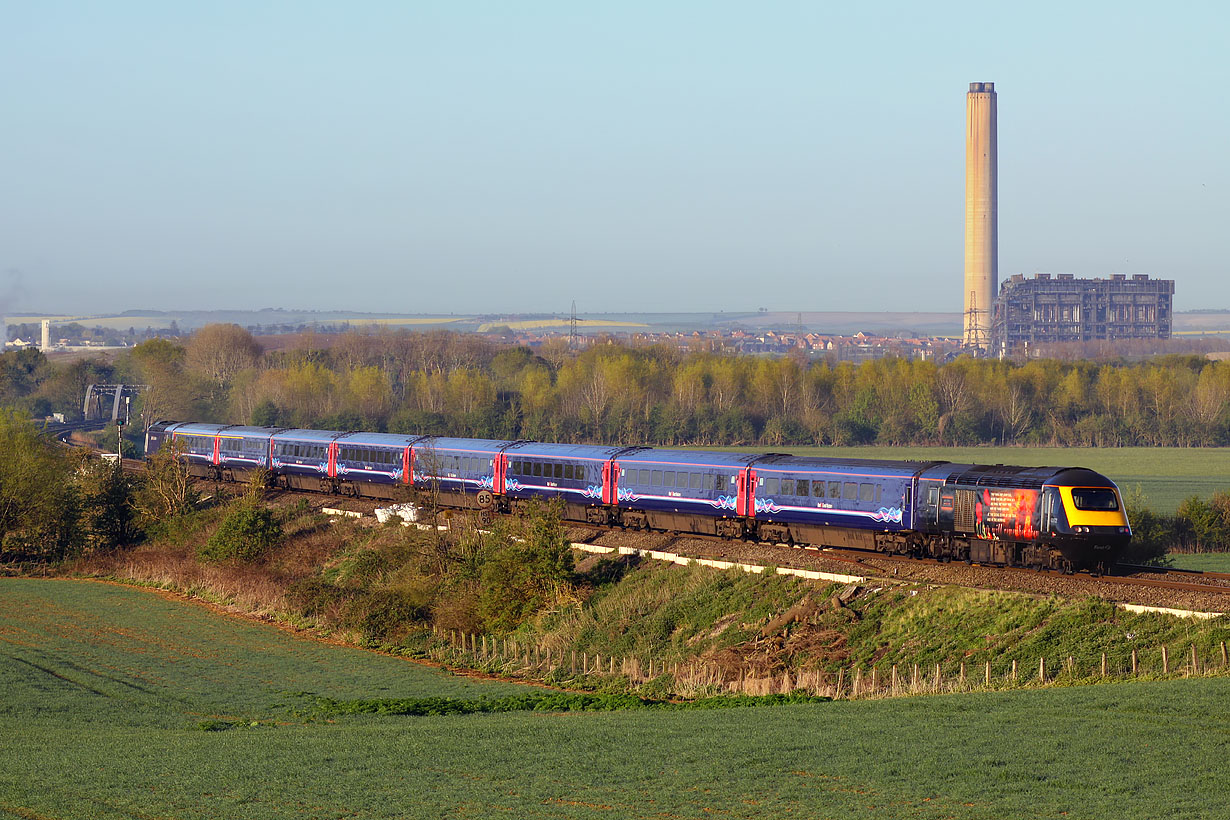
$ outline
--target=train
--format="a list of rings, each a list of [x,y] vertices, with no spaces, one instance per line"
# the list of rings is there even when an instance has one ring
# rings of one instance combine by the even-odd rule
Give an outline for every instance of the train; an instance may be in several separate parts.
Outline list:
[[[783,453],[758,454],[613,445],[589,445],[161,421],[146,430],[147,456],[172,443],[192,475],[223,481],[248,481],[258,474],[285,488],[384,499],[430,494],[430,502],[442,507],[515,514],[535,499],[560,499],[565,519],[592,525],[672,532],[802,546],[849,548],[889,554],[1065,571],[1109,571],[1131,540],[1131,530],[1119,489],[1110,479],[1082,467],[1037,467],[797,456]]]

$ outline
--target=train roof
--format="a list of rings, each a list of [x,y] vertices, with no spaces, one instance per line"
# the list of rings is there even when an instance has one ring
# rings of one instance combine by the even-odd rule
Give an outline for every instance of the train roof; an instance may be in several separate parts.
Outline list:
[[[279,428],[275,428],[252,426],[228,426],[218,432],[224,437],[236,437],[251,438],[262,437],[267,438],[277,432]]]
[[[327,431],[299,428],[294,428],[276,431],[273,435],[273,439],[320,443],[330,443],[339,436],[343,435],[345,431]]]
[[[422,436],[388,433],[352,432],[343,435],[338,438],[339,445],[355,445],[404,448],[422,438]]]
[[[629,448],[622,446],[583,445],[548,443],[532,441],[521,441],[513,444],[505,451],[513,458],[520,456],[532,458],[606,460]]]
[[[830,458],[809,456],[803,457],[786,454],[771,454],[757,460],[753,465],[756,470],[792,472],[819,472],[866,476],[870,475],[911,477],[915,474],[946,463],[934,461],[884,460],[853,458]]]
[[[737,470],[745,467],[759,458],[764,454],[731,453],[696,450],[677,450],[648,448],[620,456],[617,460],[620,465],[648,465],[659,464],[669,466],[702,467],[713,467]]]
[[[190,435],[213,436],[230,425],[219,424],[191,422],[173,424],[167,427],[166,431],[174,434],[183,435]]]
[[[1007,465],[982,465],[942,463],[925,471],[922,478],[940,479],[950,483],[983,487],[1002,487],[1041,486],[1045,484],[1072,484],[1090,486],[1113,486],[1113,482],[1096,472],[1085,468],[1048,466],[1026,467]]]
[[[414,447],[416,451],[421,449],[443,451],[483,452],[497,453],[514,443],[513,441],[506,441],[465,438],[456,438],[431,436],[415,442]]]

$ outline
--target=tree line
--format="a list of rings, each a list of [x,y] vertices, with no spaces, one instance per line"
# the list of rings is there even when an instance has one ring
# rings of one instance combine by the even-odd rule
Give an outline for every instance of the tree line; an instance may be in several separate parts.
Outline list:
[[[833,364],[794,356],[758,357],[661,344],[637,345],[612,339],[572,352],[562,340],[534,349],[502,345],[471,334],[380,331],[322,335],[298,348],[266,352],[252,335],[235,325],[210,325],[186,340],[153,339],[122,353],[111,363],[92,358],[56,366],[33,350],[5,354],[0,362],[0,404],[19,405],[36,416],[53,411],[79,413],[85,385],[93,381],[144,383],[151,388],[134,407],[146,423],[161,418],[342,429],[575,442],[675,445],[880,445],[1230,446],[1230,364],[1192,355],[1166,355],[1142,363],[1036,360],[1020,363],[963,357],[947,362],[895,359]]]

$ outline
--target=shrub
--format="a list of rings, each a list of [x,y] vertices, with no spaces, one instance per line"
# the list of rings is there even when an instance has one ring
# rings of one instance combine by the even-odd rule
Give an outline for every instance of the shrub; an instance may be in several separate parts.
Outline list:
[[[213,535],[198,550],[198,559],[210,563],[222,563],[226,562],[249,563],[256,561],[279,542],[282,537],[282,527],[276,516],[267,508],[244,500],[225,517]]]
[[[405,591],[394,589],[384,589],[369,592],[358,596],[351,601],[345,616],[347,624],[358,630],[365,641],[386,641],[404,632],[407,628],[428,619],[428,608]]]
[[[349,600],[353,593],[337,586],[324,579],[316,577],[308,577],[292,583],[285,593],[285,605],[293,611],[306,617],[318,617]]]
[[[504,537],[489,539],[483,548],[481,557],[479,615],[489,628],[499,631],[512,630],[531,616],[569,596],[574,566],[572,551],[561,524],[560,510],[554,507],[544,509],[532,507],[527,517],[524,529],[519,538]]]

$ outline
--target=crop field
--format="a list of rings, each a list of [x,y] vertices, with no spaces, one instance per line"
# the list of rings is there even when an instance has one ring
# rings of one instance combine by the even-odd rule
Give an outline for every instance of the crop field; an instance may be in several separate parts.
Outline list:
[[[1215,572],[1230,573],[1230,553],[1196,553],[1192,554],[1170,553],[1168,556],[1173,567],[1180,569],[1186,569],[1207,572]]]
[[[1138,447],[1116,448],[976,447],[787,447],[781,448],[796,455],[885,459],[928,460],[989,464],[1002,463],[1023,466],[1081,466],[1095,470],[1109,477],[1125,490],[1139,484],[1147,497],[1150,506],[1155,512],[1173,513],[1182,500],[1194,494],[1207,497],[1217,490],[1230,490],[1230,448],[1154,448]],[[739,452],[763,452],[765,448],[710,448]]]
[[[1225,759],[1230,750],[1230,679],[1202,679],[907,699],[697,710],[634,709],[610,712],[513,712],[419,717],[331,712],[316,698],[505,697],[529,688],[459,678],[394,658],[301,639],[267,624],[238,620],[142,590],[95,583],[3,579],[0,583],[0,816],[71,818],[158,816],[182,818],[471,817],[501,816],[547,818],[634,817],[1030,818],[1068,815],[1089,818],[1223,817]]]

